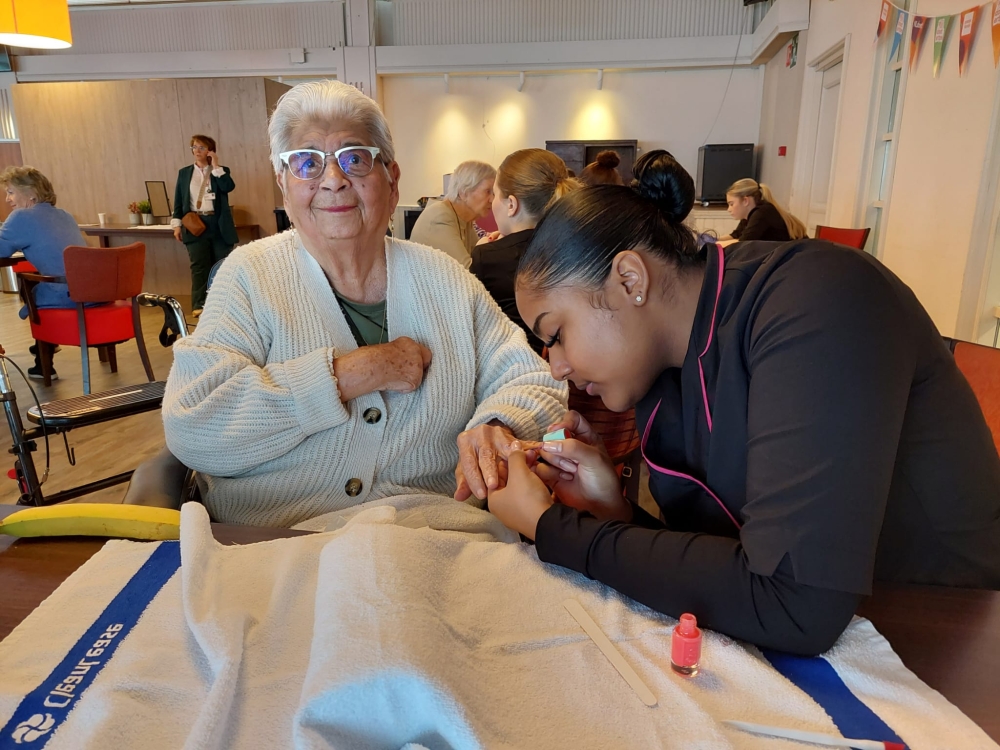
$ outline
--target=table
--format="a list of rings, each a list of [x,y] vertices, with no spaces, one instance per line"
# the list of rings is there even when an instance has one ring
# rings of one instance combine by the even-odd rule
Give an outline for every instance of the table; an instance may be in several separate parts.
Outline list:
[[[98,237],[101,247],[110,247],[110,238],[117,236],[148,237],[160,237],[173,238],[173,229],[166,225],[154,225],[150,226],[142,225],[108,224],[104,226],[84,224],[79,227],[86,235]],[[261,239],[260,225],[255,224],[236,224],[237,233],[241,230],[246,230],[254,240]]]
[[[877,584],[872,597],[863,603],[858,613],[870,619],[911,671],[961,709],[991,737],[1000,743],[1000,612],[1000,592],[937,587]],[[0,536],[0,590],[3,604],[0,608],[0,640],[5,636],[58,587],[60,583],[101,548],[103,539],[75,538],[19,540]],[[309,532],[212,524],[215,537],[224,544],[244,544],[299,535]],[[0,506],[0,518],[19,509],[15,506]]]
[[[190,259],[184,245],[174,239],[173,231],[168,225],[135,226],[120,224],[95,225],[83,224],[79,227],[84,234],[97,238],[101,247],[119,246],[137,242],[144,242],[146,250],[143,291],[179,297],[188,297],[191,293]],[[239,245],[261,238],[261,229],[258,224],[237,224],[236,229],[239,236]]]

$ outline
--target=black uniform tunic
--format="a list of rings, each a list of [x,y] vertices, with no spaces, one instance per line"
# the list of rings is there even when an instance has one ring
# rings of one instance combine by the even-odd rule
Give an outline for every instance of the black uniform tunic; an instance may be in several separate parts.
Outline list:
[[[652,495],[661,509],[663,523],[636,508],[634,523],[603,522],[562,505],[552,506],[537,523],[536,542],[539,558],[582,572],[668,615],[691,611],[707,626],[765,646],[801,653],[819,653],[834,642],[875,580],[1000,589],[1000,460],[976,398],[930,319],[909,288],[871,256],[825,242],[802,240],[786,243],[744,242],[723,256],[715,244],[706,246],[706,274],[684,366],[666,370],[637,407],[637,423],[648,427],[647,460],[674,475],[650,469]]]

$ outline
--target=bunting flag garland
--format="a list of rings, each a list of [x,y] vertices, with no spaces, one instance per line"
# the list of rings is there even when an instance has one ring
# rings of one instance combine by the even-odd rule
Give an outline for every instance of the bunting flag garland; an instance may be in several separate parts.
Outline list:
[[[960,18],[959,59],[959,75],[964,76],[968,60],[971,54],[972,45],[978,24],[980,7],[978,6],[962,12]]]
[[[992,19],[991,30],[995,69],[1000,63],[1000,0],[995,0],[992,5]]]
[[[934,79],[939,76],[942,61],[953,16],[950,15],[946,16],[939,16],[934,19],[934,42],[933,65],[932,72]]]
[[[902,52],[907,23],[910,23],[909,69],[913,73],[918,63],[921,50],[929,28],[933,27],[934,44],[932,74],[935,78],[939,77],[943,59],[947,51],[950,31],[953,24],[959,27],[959,76],[965,76],[970,61],[980,20],[985,16],[990,17],[991,37],[995,68],[1000,68],[1000,0],[993,0],[955,14],[943,15],[934,17],[913,15],[890,0],[880,0],[880,10],[876,38],[876,43],[888,27],[890,18],[895,10],[893,37],[887,60],[898,60]]]
[[[876,37],[876,41],[880,38],[887,25],[891,4],[888,0],[882,0],[880,16]]]
[[[913,22],[911,30],[909,66],[912,73],[915,66],[927,31],[933,19],[925,16],[915,16]]]
[[[905,29],[908,16],[907,12],[897,8],[897,21],[893,38],[891,50],[889,54],[889,59],[893,60],[897,59],[897,54],[900,49]]]

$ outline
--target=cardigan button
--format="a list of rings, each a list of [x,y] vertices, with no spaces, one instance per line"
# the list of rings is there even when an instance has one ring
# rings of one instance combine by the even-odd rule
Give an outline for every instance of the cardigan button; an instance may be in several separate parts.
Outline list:
[[[360,494],[363,488],[363,484],[361,480],[353,477],[352,479],[348,480],[345,486],[345,491],[348,496],[355,497]]]
[[[364,421],[369,424],[375,424],[379,422],[382,415],[379,409],[373,407],[366,410],[363,414]]]

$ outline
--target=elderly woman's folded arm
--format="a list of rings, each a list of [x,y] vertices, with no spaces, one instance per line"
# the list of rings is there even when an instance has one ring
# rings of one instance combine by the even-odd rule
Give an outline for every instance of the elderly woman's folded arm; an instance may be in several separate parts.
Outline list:
[[[484,288],[476,299],[474,314],[477,344],[477,379],[475,395],[478,405],[466,429],[497,420],[508,426],[519,439],[536,440],[543,435],[547,427],[564,416],[567,406],[567,385],[554,381],[547,364],[528,346],[523,331],[506,316]]]
[[[197,336],[177,341],[174,346],[174,362],[163,403],[163,419],[168,448],[188,467],[216,476],[234,476],[288,453],[310,435],[340,425],[350,418],[343,404],[332,368],[333,350],[325,347],[282,363],[263,364],[266,360],[266,346],[252,320],[249,302],[239,283],[221,276],[218,282],[226,287],[226,303],[221,313],[201,322]]]

